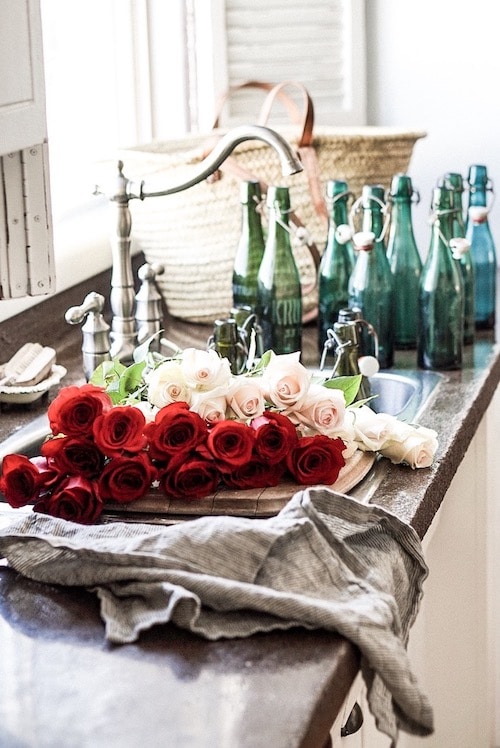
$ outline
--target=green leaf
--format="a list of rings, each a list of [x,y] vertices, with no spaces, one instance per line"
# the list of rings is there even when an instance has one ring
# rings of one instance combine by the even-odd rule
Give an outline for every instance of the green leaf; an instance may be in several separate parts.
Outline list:
[[[116,359],[115,360],[102,362],[94,371],[89,381],[91,383],[97,386],[103,387],[107,389],[112,382],[118,381],[126,367]]]
[[[122,397],[125,398],[134,393],[144,384],[142,376],[146,365],[145,360],[131,365],[124,370],[119,379],[119,391]]]
[[[133,355],[133,359],[135,363],[139,363],[146,360],[149,352],[149,348],[154,339],[162,334],[163,330],[161,330],[154,334],[149,337],[141,344],[134,349]]]
[[[347,406],[353,403],[357,395],[362,379],[362,375],[357,375],[353,376],[349,376],[335,377],[324,382],[323,386],[332,389],[339,389],[343,391],[346,403]]]
[[[269,363],[273,354],[273,350],[269,350],[264,352],[262,356],[256,365],[248,372],[248,376],[254,376],[261,375]]]

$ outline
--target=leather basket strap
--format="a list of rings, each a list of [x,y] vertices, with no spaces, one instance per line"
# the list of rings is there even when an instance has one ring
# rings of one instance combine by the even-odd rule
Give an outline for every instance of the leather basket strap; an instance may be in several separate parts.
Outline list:
[[[313,145],[314,107],[311,97],[304,85],[296,81],[285,81],[276,85],[268,94],[261,108],[258,124],[264,125],[268,122],[269,116],[277,98],[282,100],[284,89],[290,88],[295,89],[300,93],[302,101],[302,113],[298,141],[298,150],[303,166],[308,178],[310,195],[315,210],[318,216],[328,222],[328,210],[324,198],[316,152]]]
[[[232,86],[221,95],[218,100],[215,109],[215,116],[212,129],[217,129],[220,125],[220,120],[224,106],[229,99],[237,92],[246,89],[255,89],[270,93],[276,88],[277,84],[269,82],[250,80],[236,85]],[[287,110],[290,121],[300,126],[302,115],[300,110],[293,99],[283,91],[276,91],[275,95],[279,98]]]

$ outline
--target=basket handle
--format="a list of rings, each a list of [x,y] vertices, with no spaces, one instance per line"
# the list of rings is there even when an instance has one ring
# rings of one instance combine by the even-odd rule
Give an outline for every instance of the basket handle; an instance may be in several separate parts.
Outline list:
[[[275,83],[253,80],[249,80],[242,83],[229,87],[218,99],[215,109],[215,118],[211,129],[217,129],[220,125],[220,120],[224,106],[231,96],[238,91],[251,88],[260,90],[270,93],[277,87]],[[290,121],[296,124],[300,124],[302,119],[302,115],[294,100],[283,91],[277,91],[276,94],[287,110]],[[267,101],[267,97],[261,109],[261,118]],[[270,115],[268,111],[267,117]]]
[[[300,126],[300,132],[297,146],[299,155],[308,178],[309,190],[314,208],[318,216],[328,222],[328,211],[324,196],[317,156],[313,144],[314,110],[312,99],[304,85],[297,81],[283,81],[272,88],[268,94],[261,109],[258,123],[262,125],[267,123],[273,106],[277,98],[294,103],[292,99],[283,91],[287,88],[294,88],[300,92],[302,99],[302,110]]]
[[[262,106],[258,121],[258,125],[266,125],[268,121],[273,107],[277,98],[284,103],[290,116],[290,120],[296,124],[300,124],[300,134],[298,140],[298,148],[308,147],[312,145],[313,139],[314,113],[314,108],[312,98],[303,84],[297,81],[284,81],[271,88]],[[294,101],[284,90],[286,88],[294,88],[298,90],[301,95],[302,101],[302,105],[299,118],[297,117],[298,109]],[[293,116],[289,113],[293,112]]]

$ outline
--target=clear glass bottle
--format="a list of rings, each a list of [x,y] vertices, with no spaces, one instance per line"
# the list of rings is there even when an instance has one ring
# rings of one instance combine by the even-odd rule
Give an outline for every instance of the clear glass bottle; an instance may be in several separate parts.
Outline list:
[[[473,344],[475,336],[475,288],[473,263],[470,251],[464,251],[458,260],[462,278],[464,301],[464,344]],[[447,172],[441,181],[442,185],[453,191],[453,203],[454,211],[452,217],[452,235],[449,239],[456,238],[463,239],[467,236],[463,214],[463,197],[464,187],[462,175],[454,172]]]
[[[418,366],[424,369],[450,370],[462,367],[464,302],[462,281],[458,264],[453,258],[448,239],[452,232],[453,192],[445,187],[436,187],[433,192],[432,203],[432,231],[429,252],[423,268],[420,282],[419,303]]]
[[[360,202],[363,212],[362,231],[354,235],[355,248],[359,251],[355,265],[349,281],[349,306],[359,308],[364,319],[374,327],[378,337],[378,358],[381,368],[390,368],[394,361],[394,293],[393,278],[387,257],[384,237],[386,226],[386,208],[384,200],[384,188],[379,185],[364,185],[361,198],[352,206],[351,215],[355,213]],[[362,341],[362,347],[365,352],[374,355],[370,338]]]
[[[418,303],[418,292],[422,267],[422,261],[417,247],[413,229],[412,216],[412,202],[419,199],[413,188],[411,178],[405,174],[397,174],[392,179],[389,199],[392,203],[390,228],[387,245],[387,255],[391,271],[394,277],[395,314],[394,321],[394,340],[396,349],[408,349],[415,348],[417,343]]]
[[[235,257],[232,279],[232,287],[233,303],[234,307],[248,306],[255,311],[257,302],[257,281],[258,273],[264,252],[265,243],[260,210],[262,199],[260,184],[256,181],[243,181],[240,189],[241,213],[241,229],[239,241]]]
[[[350,195],[347,183],[341,180],[328,180],[326,187],[326,194],[329,207],[329,221],[326,245],[321,260],[319,269],[318,282],[319,309],[318,314],[318,345],[320,354],[322,354],[325,341],[327,340],[327,331],[337,321],[339,310],[346,307],[348,303],[348,284],[354,265],[352,244],[348,222],[348,200]]]
[[[268,234],[264,254],[258,274],[258,299],[257,312],[262,328],[264,350],[272,349],[277,355],[301,350],[302,322],[302,300],[300,278],[291,245],[289,221],[290,203],[289,191],[287,187],[280,186],[276,187],[271,186],[268,190],[266,203],[268,211]]]
[[[468,172],[469,199],[468,203],[466,237],[470,241],[475,283],[475,325],[477,329],[493,329],[495,325],[496,285],[497,264],[495,244],[493,239],[488,220],[488,209],[487,192],[493,192],[493,186],[487,175],[487,168],[483,165],[471,165]]]

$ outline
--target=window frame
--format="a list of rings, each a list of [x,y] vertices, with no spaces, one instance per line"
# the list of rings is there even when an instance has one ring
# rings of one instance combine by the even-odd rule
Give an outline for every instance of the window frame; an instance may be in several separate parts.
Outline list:
[[[193,12],[196,55],[190,59],[186,51],[189,40],[166,21],[167,5],[164,0],[111,0],[115,3],[117,22],[114,35],[117,68],[122,74],[117,76],[120,113],[126,132],[126,140],[138,143],[171,137],[191,130],[208,130],[213,124],[218,98],[228,83],[225,23],[226,0],[177,0],[176,7],[181,28],[185,19],[182,14]],[[54,221],[53,231],[56,261],[56,291],[60,292],[108,268],[111,263],[109,231],[109,206],[106,199],[89,196],[88,200]],[[365,0],[344,0],[346,27],[350,32],[347,65],[349,85],[348,105],[339,115],[335,125],[366,123],[365,16]],[[39,302],[40,298],[28,297],[24,299],[1,301],[0,306],[0,322]],[[194,87],[196,106],[190,106],[189,87]],[[165,70],[175,72],[168,79],[167,96],[164,75]],[[174,100],[183,102],[182,106],[171,105]],[[43,78],[43,66],[40,60],[41,73]]]

